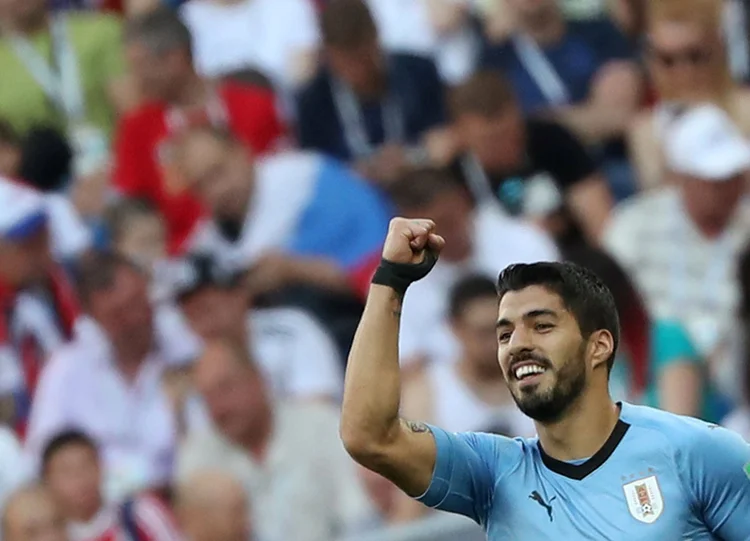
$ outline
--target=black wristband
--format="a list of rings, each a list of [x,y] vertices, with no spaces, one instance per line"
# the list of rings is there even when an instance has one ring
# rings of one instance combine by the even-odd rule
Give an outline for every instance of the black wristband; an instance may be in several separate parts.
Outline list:
[[[430,249],[426,250],[424,259],[419,263],[414,264],[408,263],[396,263],[382,259],[371,281],[374,284],[388,286],[398,293],[400,296],[404,295],[409,285],[425,277],[435,265],[437,261],[437,255]]]

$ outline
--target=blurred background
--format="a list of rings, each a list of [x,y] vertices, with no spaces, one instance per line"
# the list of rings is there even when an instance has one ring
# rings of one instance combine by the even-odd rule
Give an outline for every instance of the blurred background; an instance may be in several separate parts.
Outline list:
[[[727,425],[750,441],[750,89],[750,0],[0,0],[0,497],[3,541],[402,541],[484,539],[478,527],[416,505],[382,478],[358,468],[346,455],[337,433],[346,357],[391,216],[432,217],[448,244],[433,273],[410,288],[403,310],[400,343],[403,380],[402,414],[456,431],[476,430],[532,438],[534,424],[516,409],[496,362],[494,281],[499,270],[513,262],[572,260],[599,273],[615,294],[624,335],[611,383],[613,397]]]

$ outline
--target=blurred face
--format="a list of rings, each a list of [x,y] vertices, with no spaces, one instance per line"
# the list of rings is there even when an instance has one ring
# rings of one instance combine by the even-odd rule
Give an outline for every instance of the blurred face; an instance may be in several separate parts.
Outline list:
[[[181,308],[192,330],[204,340],[231,337],[241,339],[245,333],[248,304],[244,292],[244,288],[232,289],[227,290],[213,287],[206,287],[188,296],[181,302]]]
[[[204,497],[202,506],[191,508],[185,518],[185,528],[190,537],[191,541],[247,541],[251,538],[250,533],[250,520],[248,514],[248,504],[247,499],[241,487],[233,483],[230,487],[226,487],[220,494],[215,494],[209,503]]]
[[[497,361],[497,347],[496,324],[498,302],[495,294],[487,297],[474,299],[468,302],[460,313],[453,321],[453,330],[462,347],[463,359],[474,367],[480,373],[485,374],[489,377],[496,377],[501,375]]]
[[[0,142],[0,175],[7,177],[14,178],[18,175],[21,159],[21,152],[19,147],[8,143]]]
[[[177,49],[161,53],[157,53],[138,41],[134,40],[126,44],[125,51],[128,66],[136,81],[141,92],[148,98],[167,102],[171,102],[178,96],[186,77],[186,73],[189,69],[189,65],[186,61],[184,52]]]
[[[49,275],[53,262],[50,247],[49,234],[46,227],[36,233],[21,241],[0,240],[0,272],[4,278],[12,287],[26,287],[43,281]]]
[[[215,137],[201,132],[196,132],[187,136],[181,148],[181,167],[190,188],[206,205],[211,211],[214,217],[221,219],[242,219],[245,214],[250,196],[254,175],[253,164],[246,150],[237,146],[221,141]]]
[[[45,481],[67,517],[71,519],[82,521],[88,521],[98,512],[102,504],[100,491],[101,477],[101,471],[96,452],[87,446],[80,444],[72,444],[59,450],[49,462],[45,475]]]
[[[122,267],[117,272],[112,287],[94,292],[90,297],[89,308],[91,316],[98,322],[114,345],[116,350],[122,352],[131,352],[137,356],[144,356],[150,351],[153,341],[153,313],[150,301],[147,278],[132,268]]]
[[[526,147],[526,137],[523,118],[520,110],[515,107],[510,107],[506,110],[490,118],[475,114],[464,114],[458,120],[458,127],[459,133],[468,150],[474,154],[482,166],[489,172],[501,172],[512,171],[522,166]]]
[[[708,226],[725,224],[731,216],[744,193],[747,185],[745,176],[739,176],[729,180],[716,182],[685,178],[681,179],[682,192],[685,205],[691,216],[698,224]]]
[[[15,24],[23,26],[31,22],[39,20],[46,11],[46,4],[47,0],[0,0],[0,18],[8,20]]]
[[[587,383],[586,343],[575,319],[564,307],[559,296],[540,286],[532,286],[522,290],[509,292],[504,295],[500,302],[497,321],[498,359],[512,395],[520,410],[529,417],[541,422],[553,422],[563,416],[566,411],[580,396]]]
[[[51,496],[43,491],[37,491],[24,497],[19,501],[15,502],[7,511],[6,530],[5,541],[68,541],[63,515]]]
[[[655,25],[649,33],[649,45],[647,49],[648,68],[661,99],[683,101],[699,101],[713,97],[721,87],[725,80],[724,76],[725,64],[723,47],[717,37],[709,35],[698,26],[680,22],[663,22]]]
[[[430,204],[422,208],[408,209],[402,209],[400,213],[409,218],[430,218],[436,223],[441,235],[445,238],[446,243],[440,257],[446,261],[461,262],[471,255],[473,248],[471,237],[473,233],[472,222],[472,206],[467,194],[461,188],[456,190],[438,194]]]
[[[553,19],[557,19],[561,13],[556,0],[508,0],[508,3],[521,24],[525,26],[530,25],[534,26]]]
[[[327,50],[328,63],[332,72],[357,93],[366,95],[380,89],[384,81],[384,58],[376,39],[372,39],[353,49],[341,49],[330,46]]]
[[[225,348],[211,347],[204,354],[195,367],[194,377],[196,386],[203,397],[213,421],[222,433],[229,439],[236,442],[244,442],[251,438],[255,430],[264,425],[268,406],[262,377],[251,368],[243,365],[240,361],[234,358],[232,353]]]
[[[136,217],[129,221],[121,237],[117,242],[118,251],[145,268],[152,269],[155,263],[164,259],[167,253],[166,242],[166,233],[163,222],[156,216],[144,216]]]

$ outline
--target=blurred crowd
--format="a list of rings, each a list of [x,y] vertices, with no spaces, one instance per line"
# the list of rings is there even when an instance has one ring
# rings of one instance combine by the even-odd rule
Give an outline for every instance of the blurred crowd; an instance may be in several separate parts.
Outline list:
[[[614,397],[724,424],[750,440],[750,93],[750,0],[0,0],[0,497],[3,541],[337,541],[428,517],[430,512],[348,459],[337,433],[346,357],[391,216],[431,217],[448,243],[433,273],[410,288],[403,310],[400,340],[403,375],[402,414],[455,431],[477,430],[531,438],[535,426],[516,409],[496,362],[496,273],[510,263],[566,259],[594,269],[614,291],[624,336],[610,382]]]

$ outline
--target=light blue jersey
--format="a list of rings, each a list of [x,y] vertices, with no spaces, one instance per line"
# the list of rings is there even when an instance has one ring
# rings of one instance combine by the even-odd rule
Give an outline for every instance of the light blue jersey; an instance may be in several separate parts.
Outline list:
[[[734,433],[707,423],[645,407],[622,404],[620,420],[604,447],[587,461],[574,463],[560,462],[543,453],[536,439],[511,439],[500,436],[474,433],[453,434],[431,426],[437,446],[437,460],[430,487],[419,500],[431,507],[468,516],[484,527],[490,541],[510,540],[541,541],[553,540],[638,541],[750,541],[750,446]]]

